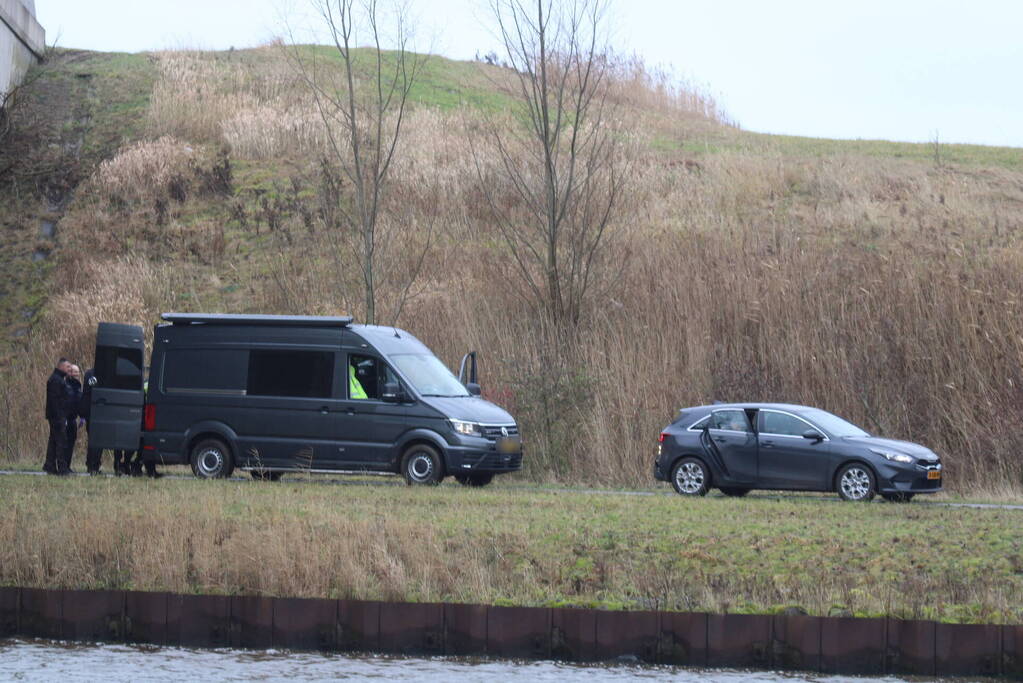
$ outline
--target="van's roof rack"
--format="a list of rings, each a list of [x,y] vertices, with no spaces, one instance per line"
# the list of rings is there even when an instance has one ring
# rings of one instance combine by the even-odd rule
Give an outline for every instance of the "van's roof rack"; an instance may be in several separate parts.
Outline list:
[[[175,325],[203,324],[232,325],[319,327],[348,327],[354,319],[350,316],[295,316],[252,314],[214,314],[192,313],[172,313],[162,313],[162,319]]]

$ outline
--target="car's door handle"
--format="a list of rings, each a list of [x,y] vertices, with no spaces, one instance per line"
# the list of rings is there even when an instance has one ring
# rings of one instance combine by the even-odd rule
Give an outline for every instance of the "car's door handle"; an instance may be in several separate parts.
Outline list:
[[[774,442],[771,440],[763,440],[760,444],[766,448],[770,448],[774,446]]]
[[[351,416],[356,414],[356,412],[355,408],[351,407],[347,407],[345,410],[346,414]]]
[[[96,398],[94,402],[97,405],[106,405],[107,403],[107,399],[103,398]]]
[[[722,443],[726,442],[726,439],[723,437],[714,437],[714,440],[718,442],[722,442]]]
[[[328,414],[329,412],[329,407],[327,406],[321,406],[319,409],[321,414]]]

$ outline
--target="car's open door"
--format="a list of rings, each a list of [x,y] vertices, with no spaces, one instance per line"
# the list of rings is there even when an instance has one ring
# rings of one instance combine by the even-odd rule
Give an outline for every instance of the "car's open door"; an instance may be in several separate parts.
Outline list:
[[[134,450],[139,447],[144,399],[143,373],[144,369],[144,337],[142,328],[138,326],[100,322],[97,330],[94,371],[95,376],[91,391],[91,404],[89,424],[89,448]]]

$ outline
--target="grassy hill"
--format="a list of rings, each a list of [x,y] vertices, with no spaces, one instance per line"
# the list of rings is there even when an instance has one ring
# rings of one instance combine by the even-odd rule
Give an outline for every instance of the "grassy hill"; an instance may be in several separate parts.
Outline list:
[[[614,96],[627,125],[630,178],[620,220],[613,226],[611,258],[622,264],[621,275],[589,309],[570,346],[552,349],[522,298],[510,257],[484,208],[470,141],[487,122],[514,126],[505,114],[516,106],[501,69],[431,57],[416,88],[392,183],[415,228],[401,232],[391,271],[408,269],[429,225],[436,235],[426,267],[395,323],[414,332],[451,364],[468,348],[481,350],[484,390],[516,414],[530,447],[526,477],[596,483],[647,483],[657,433],[679,407],[714,400],[771,400],[818,404],[887,435],[924,442],[947,458],[949,486],[961,489],[1023,488],[1019,451],[1023,448],[1023,248],[1023,149],[825,140],[748,133],[715,118],[712,104],[692,93],[673,96],[640,70],[617,72]],[[41,460],[43,381],[56,354],[87,359],[98,320],[136,321],[150,326],[164,310],[361,314],[355,264],[324,225],[318,118],[283,52],[270,47],[214,53],[179,52],[133,55],[58,51],[15,105],[13,131],[0,147],[0,218],[1,458]],[[383,319],[395,318],[400,282],[381,283]],[[333,60],[331,49],[306,47],[303,55]]]

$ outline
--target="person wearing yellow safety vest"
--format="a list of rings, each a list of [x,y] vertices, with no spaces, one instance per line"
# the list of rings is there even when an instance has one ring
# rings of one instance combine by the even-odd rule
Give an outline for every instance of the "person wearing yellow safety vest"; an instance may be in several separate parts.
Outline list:
[[[356,376],[356,368],[354,364],[349,364],[349,399],[369,399],[361,383]]]

